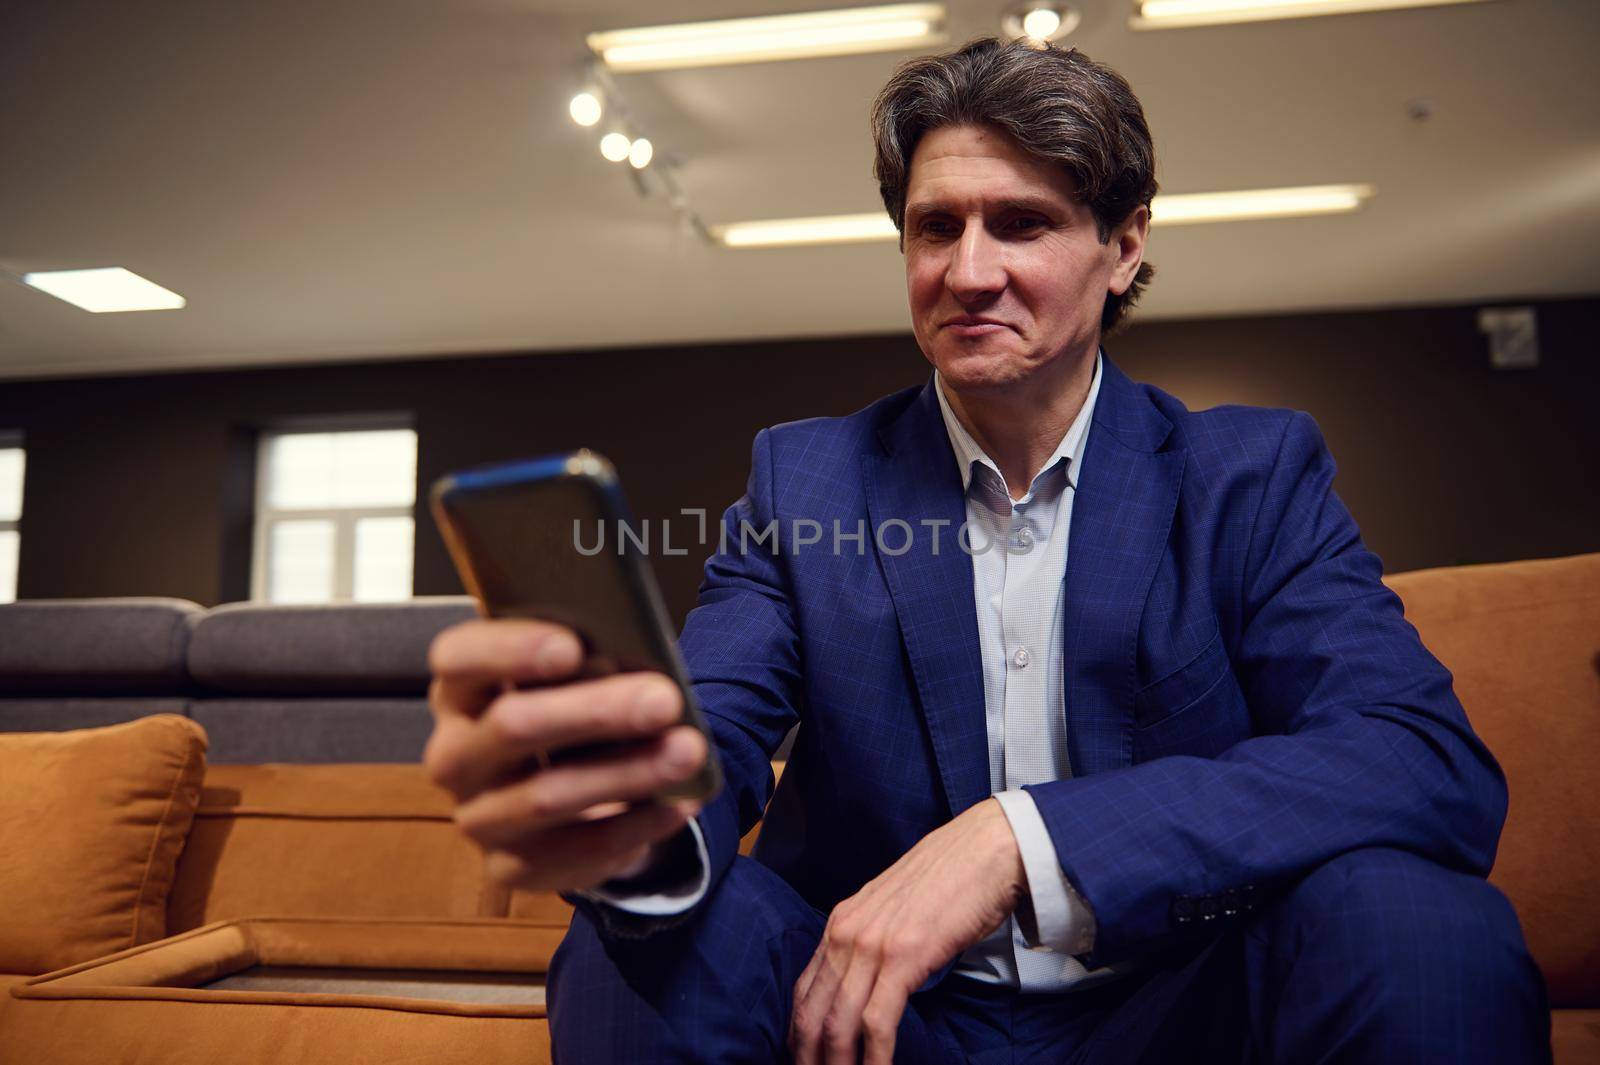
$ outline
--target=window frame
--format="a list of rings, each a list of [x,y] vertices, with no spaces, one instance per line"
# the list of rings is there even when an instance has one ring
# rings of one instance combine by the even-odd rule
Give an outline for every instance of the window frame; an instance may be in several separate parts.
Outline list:
[[[18,571],[15,575],[20,585],[20,565],[21,557],[20,546],[23,518],[25,513],[27,456],[23,429],[0,430],[0,450],[16,449],[23,452],[23,483],[17,519],[0,519],[0,533],[13,532],[17,533],[18,551]],[[14,587],[7,592],[0,588],[0,602],[16,602],[18,588]]]
[[[282,436],[321,433],[409,430],[416,439],[420,465],[420,439],[413,417],[403,414],[377,414],[327,419],[323,417],[286,419],[260,429],[257,439],[250,572],[250,601],[271,604],[267,596],[267,557],[270,534],[277,522],[297,520],[332,520],[335,526],[333,587],[330,598],[318,603],[354,604],[356,522],[369,518],[404,517],[412,520],[413,531],[411,596],[415,598],[415,537],[417,485],[413,485],[413,502],[408,504],[322,508],[271,508],[266,501],[270,480],[269,457],[272,441]]]

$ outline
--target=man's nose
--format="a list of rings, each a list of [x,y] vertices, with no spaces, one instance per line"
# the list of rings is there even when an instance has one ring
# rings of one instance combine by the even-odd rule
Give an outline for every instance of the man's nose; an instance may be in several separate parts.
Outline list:
[[[968,224],[957,243],[946,275],[947,288],[962,302],[970,302],[997,294],[1005,288],[1006,278],[1002,250],[982,226]]]

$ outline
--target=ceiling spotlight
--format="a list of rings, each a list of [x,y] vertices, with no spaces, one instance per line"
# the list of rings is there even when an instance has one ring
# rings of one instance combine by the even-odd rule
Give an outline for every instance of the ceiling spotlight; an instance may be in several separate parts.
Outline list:
[[[569,113],[573,120],[581,126],[588,127],[595,125],[599,120],[602,114],[602,107],[597,97],[590,93],[584,92],[573,97],[569,104]]]
[[[613,132],[604,136],[600,143],[600,151],[607,160],[614,162],[619,162],[628,158],[631,146],[629,138],[622,133]]]
[[[1002,16],[1002,29],[1007,37],[1015,39],[1020,38],[1039,43],[1061,40],[1077,27],[1081,19],[1080,13],[1074,9],[1061,3],[1031,1],[1011,8]]]
[[[639,138],[633,141],[627,155],[628,162],[636,169],[643,169],[649,165],[653,157],[653,145],[647,138]]]
[[[1046,40],[1059,28],[1061,20],[1059,14],[1048,8],[1034,8],[1023,17],[1022,24],[1025,34],[1031,38]]]

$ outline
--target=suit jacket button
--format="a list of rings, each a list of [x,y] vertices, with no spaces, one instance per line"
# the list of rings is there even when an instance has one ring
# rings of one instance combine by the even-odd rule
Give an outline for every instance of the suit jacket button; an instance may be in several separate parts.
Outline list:
[[[1213,920],[1217,917],[1219,910],[1219,904],[1215,895],[1208,895],[1201,898],[1199,904],[1199,914],[1202,920],[1209,921]]]
[[[1176,923],[1182,925],[1188,924],[1193,920],[1195,909],[1193,900],[1186,896],[1180,896],[1174,900],[1171,906],[1171,916]]]
[[[1237,916],[1240,912],[1240,900],[1239,891],[1231,888],[1222,893],[1221,902],[1221,911],[1223,916],[1228,917]]]

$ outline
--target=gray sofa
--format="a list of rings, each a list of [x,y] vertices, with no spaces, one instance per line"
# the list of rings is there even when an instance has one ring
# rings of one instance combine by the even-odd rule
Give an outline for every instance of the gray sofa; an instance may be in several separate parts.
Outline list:
[[[53,731],[113,724],[156,713],[179,713],[198,721],[210,736],[209,763],[320,762],[405,762],[419,759],[432,725],[426,699],[429,677],[426,650],[439,630],[477,615],[471,597],[421,597],[394,604],[281,605],[234,603],[210,609],[180,598],[29,600],[0,605],[0,731]]]

